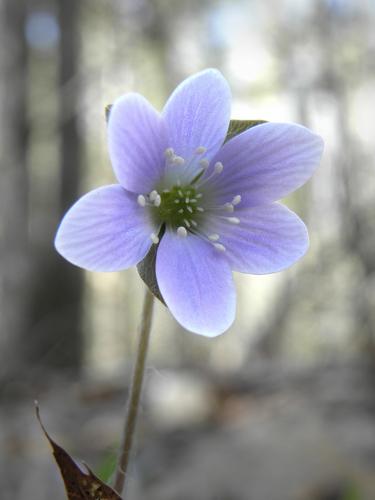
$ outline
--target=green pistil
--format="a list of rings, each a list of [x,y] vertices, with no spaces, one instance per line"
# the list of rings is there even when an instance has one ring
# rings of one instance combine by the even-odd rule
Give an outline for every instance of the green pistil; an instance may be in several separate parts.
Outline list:
[[[197,199],[196,197],[198,194],[195,188],[190,185],[186,186],[174,186],[166,192],[164,191],[160,192],[161,201],[159,207],[152,207],[152,212],[158,224],[165,224],[171,228],[176,229],[181,226],[188,227],[194,227],[201,214],[202,208],[198,209],[199,205],[199,195]]]

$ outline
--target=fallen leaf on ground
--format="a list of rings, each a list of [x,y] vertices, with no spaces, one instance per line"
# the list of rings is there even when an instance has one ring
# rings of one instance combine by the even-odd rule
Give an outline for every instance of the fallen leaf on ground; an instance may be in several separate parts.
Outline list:
[[[54,456],[60,470],[64,482],[68,500],[122,500],[120,496],[109,486],[101,481],[89,468],[86,464],[83,464],[87,472],[82,471],[79,467],[66,451],[55,442],[51,438],[47,432],[41,420],[39,407],[36,401],[35,405],[36,409],[36,415],[42,429],[52,448]]]

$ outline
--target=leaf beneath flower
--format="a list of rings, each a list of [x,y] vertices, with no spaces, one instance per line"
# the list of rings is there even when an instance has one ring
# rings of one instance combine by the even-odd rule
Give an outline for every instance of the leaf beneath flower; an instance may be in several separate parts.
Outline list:
[[[85,468],[87,469],[87,473],[81,470],[67,452],[51,439],[44,426],[41,420],[38,406],[36,403],[36,415],[42,429],[52,448],[54,456],[60,470],[64,482],[68,500],[122,500],[120,496],[109,486],[104,483],[84,464]]]
[[[264,120],[231,120],[229,126],[226,137],[224,143],[228,141],[237,135],[255,126],[265,123],[268,123]]]
[[[137,265],[137,270],[141,278],[147,286],[153,295],[161,301],[165,305],[166,305],[162,296],[157,282],[156,273],[156,257],[158,245],[152,245],[148,253],[144,259]],[[159,235],[159,239],[161,239],[164,232],[164,228],[162,228],[162,231]]]
[[[107,123],[108,121],[111,109],[113,105],[111,104],[110,104],[105,107],[105,116]]]

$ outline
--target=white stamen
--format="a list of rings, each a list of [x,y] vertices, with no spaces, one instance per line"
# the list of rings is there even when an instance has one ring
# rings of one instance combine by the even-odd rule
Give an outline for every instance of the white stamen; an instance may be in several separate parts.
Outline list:
[[[158,237],[155,233],[151,233],[150,237],[152,241],[154,244],[158,244],[159,243],[159,239]]]
[[[214,241],[215,241],[219,240],[220,236],[218,234],[214,233],[215,234],[211,234],[208,236],[209,240]]]
[[[231,203],[233,204],[231,205],[235,205],[234,206],[239,204],[240,203],[242,198],[241,199],[241,195],[236,195],[233,199]]]
[[[229,203],[225,203],[223,206],[225,210],[229,212],[233,212],[234,211],[234,207],[233,204]]]
[[[198,182],[196,187],[200,189],[204,185],[211,181],[211,180],[214,176],[219,174],[223,171],[224,167],[222,162],[216,162],[214,166],[213,171],[211,171],[210,175],[206,176],[202,176],[202,178],[199,177],[197,180]]]
[[[240,219],[236,217],[226,217],[225,219],[229,222],[233,224],[238,224],[240,223]]]
[[[184,219],[184,222],[187,227],[190,228],[190,224],[188,220],[186,219]]]
[[[199,193],[195,195],[195,198],[199,199],[200,198],[204,195],[201,193]]]
[[[183,209],[179,209],[178,212],[178,213],[183,214],[184,210]]]
[[[197,207],[197,211],[202,212],[204,212],[204,209],[201,207]]]
[[[174,155],[174,151],[173,148],[167,148],[164,153],[165,157],[168,159],[172,159]]]
[[[155,201],[156,197],[158,196],[158,192],[155,190],[154,190],[149,194],[149,198],[151,202]]]
[[[177,204],[180,203],[180,199],[175,199],[174,202],[175,203]]]
[[[206,159],[201,159],[199,162],[200,166],[204,169],[208,168],[209,164],[209,161]]]
[[[190,198],[188,197],[185,198],[185,202],[187,205],[190,201]]]
[[[183,196],[183,194],[182,190],[178,190],[179,197],[180,195],[182,199]]]
[[[214,170],[216,174],[220,174],[223,170],[224,167],[222,163],[221,162],[217,162],[216,164],[215,162]]]
[[[197,203],[197,200],[193,198],[194,199],[190,199],[190,203]]]
[[[186,206],[187,210],[191,213],[193,213],[193,210],[191,206],[187,206],[187,208]]]
[[[195,220],[191,220],[191,224],[195,227],[199,226],[198,225],[196,221]]]
[[[185,162],[184,158],[183,158],[180,156],[175,156],[172,161],[176,166],[182,166]]]
[[[161,198],[159,194],[158,193],[154,201],[154,206],[159,207],[161,203]]]
[[[222,252],[224,252],[226,249],[226,247],[220,243],[213,243],[213,246],[218,250]]]
[[[177,228],[177,235],[181,237],[186,237],[187,235],[187,231],[185,227],[181,226]]]
[[[207,149],[203,146],[199,146],[196,150],[196,152],[195,150],[196,154],[201,154],[205,153]]]
[[[146,205],[146,200],[144,196],[142,195],[138,195],[137,200],[138,204],[142,207],[145,207]]]

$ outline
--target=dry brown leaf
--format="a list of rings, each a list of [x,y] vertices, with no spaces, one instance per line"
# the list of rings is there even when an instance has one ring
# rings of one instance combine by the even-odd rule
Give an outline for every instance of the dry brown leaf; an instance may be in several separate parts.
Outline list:
[[[109,486],[104,483],[88,468],[86,464],[83,464],[87,470],[87,473],[82,471],[66,451],[51,439],[44,426],[41,420],[38,403],[36,401],[36,415],[42,429],[52,448],[54,456],[60,470],[64,482],[68,500],[122,500],[120,496]]]

